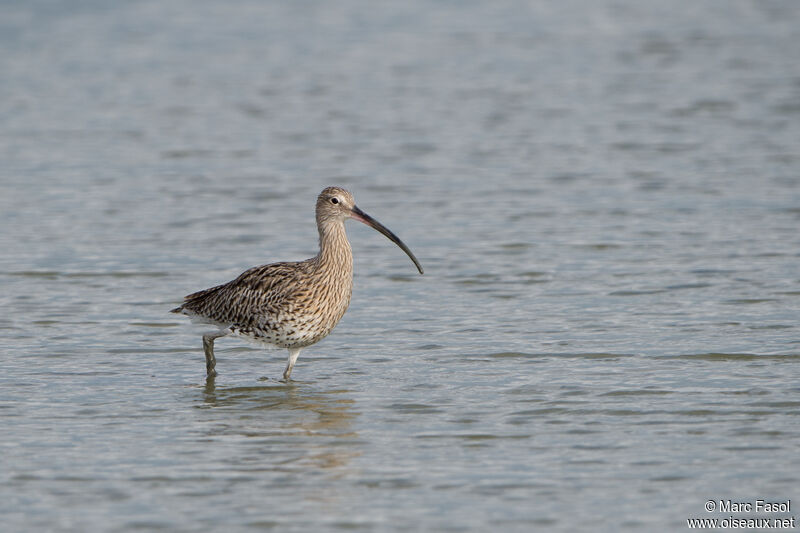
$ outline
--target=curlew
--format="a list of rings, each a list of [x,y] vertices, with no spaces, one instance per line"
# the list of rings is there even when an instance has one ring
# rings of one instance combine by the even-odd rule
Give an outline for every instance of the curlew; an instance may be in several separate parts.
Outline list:
[[[315,257],[299,262],[280,262],[255,267],[247,270],[230,282],[185,296],[183,304],[171,311],[184,314],[197,321],[213,324],[218,329],[202,336],[208,378],[216,377],[214,349],[214,340],[227,335],[241,336],[251,340],[287,348],[289,355],[283,378],[289,380],[300,351],[326,337],[341,319],[349,305],[352,292],[353,261],[351,248],[345,232],[344,220],[351,218],[369,225],[397,244],[411,259],[421,275],[423,269],[410,249],[391,231],[357,207],[350,191],[336,187],[328,187],[321,192],[316,201],[316,219],[319,235],[319,252]]]

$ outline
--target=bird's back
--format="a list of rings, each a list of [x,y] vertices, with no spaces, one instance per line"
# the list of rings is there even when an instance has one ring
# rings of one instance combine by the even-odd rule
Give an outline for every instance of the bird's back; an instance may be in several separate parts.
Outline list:
[[[328,334],[342,317],[349,304],[352,287],[352,270],[334,275],[325,269],[318,268],[317,261],[313,258],[305,261],[275,263],[251,268],[230,282],[188,295],[185,299],[184,304],[173,311],[231,328],[235,332],[255,339],[285,347],[311,345]]]

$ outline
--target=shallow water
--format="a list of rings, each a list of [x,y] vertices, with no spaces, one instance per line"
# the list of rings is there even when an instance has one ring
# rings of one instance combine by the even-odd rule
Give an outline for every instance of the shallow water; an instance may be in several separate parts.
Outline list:
[[[703,510],[706,500],[798,500],[800,376],[800,71],[797,66],[800,10],[795,2],[650,2],[480,3],[414,2],[385,7],[368,3],[138,2],[121,5],[87,1],[64,6],[47,2],[6,2],[0,9],[0,288],[3,373],[0,377],[0,512],[4,531],[261,530],[685,530],[687,517],[724,518],[730,514]],[[200,330],[167,311],[189,292],[226,281],[256,263],[307,258],[315,253],[314,196],[329,183],[351,188],[360,206],[403,237],[427,270],[421,277],[401,251],[364,225],[348,225],[357,264],[352,307],[331,336],[302,353],[290,384],[279,383],[286,352],[263,350],[230,338],[217,341],[219,379],[205,384]],[[748,512],[737,517],[794,516]]]

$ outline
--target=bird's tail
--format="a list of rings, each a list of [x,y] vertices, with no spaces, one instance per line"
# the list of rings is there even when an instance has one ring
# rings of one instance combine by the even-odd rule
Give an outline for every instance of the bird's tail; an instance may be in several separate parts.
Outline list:
[[[184,303],[180,306],[175,308],[170,311],[172,313],[179,313],[190,314],[199,312],[208,298],[210,296],[214,294],[225,285],[220,285],[214,287],[196,292],[188,295],[184,297]]]

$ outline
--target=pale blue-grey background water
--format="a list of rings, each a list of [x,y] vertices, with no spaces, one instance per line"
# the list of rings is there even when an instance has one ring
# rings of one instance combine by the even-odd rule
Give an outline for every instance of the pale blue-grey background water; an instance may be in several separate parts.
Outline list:
[[[703,510],[706,500],[800,500],[800,3],[786,1],[347,2],[42,1],[0,3],[0,448],[0,516],[3,531],[263,530],[472,531],[683,531],[689,517],[728,517]],[[168,311],[190,292],[226,281],[250,266],[316,254],[313,206],[317,192],[332,183],[352,189],[360,206],[399,234],[427,268],[420,277],[403,253],[380,235],[354,222],[348,226],[357,264],[352,308],[331,336],[303,353],[289,385],[278,382],[286,352],[266,351],[230,338],[217,341],[219,379],[206,388],[199,331]]]

